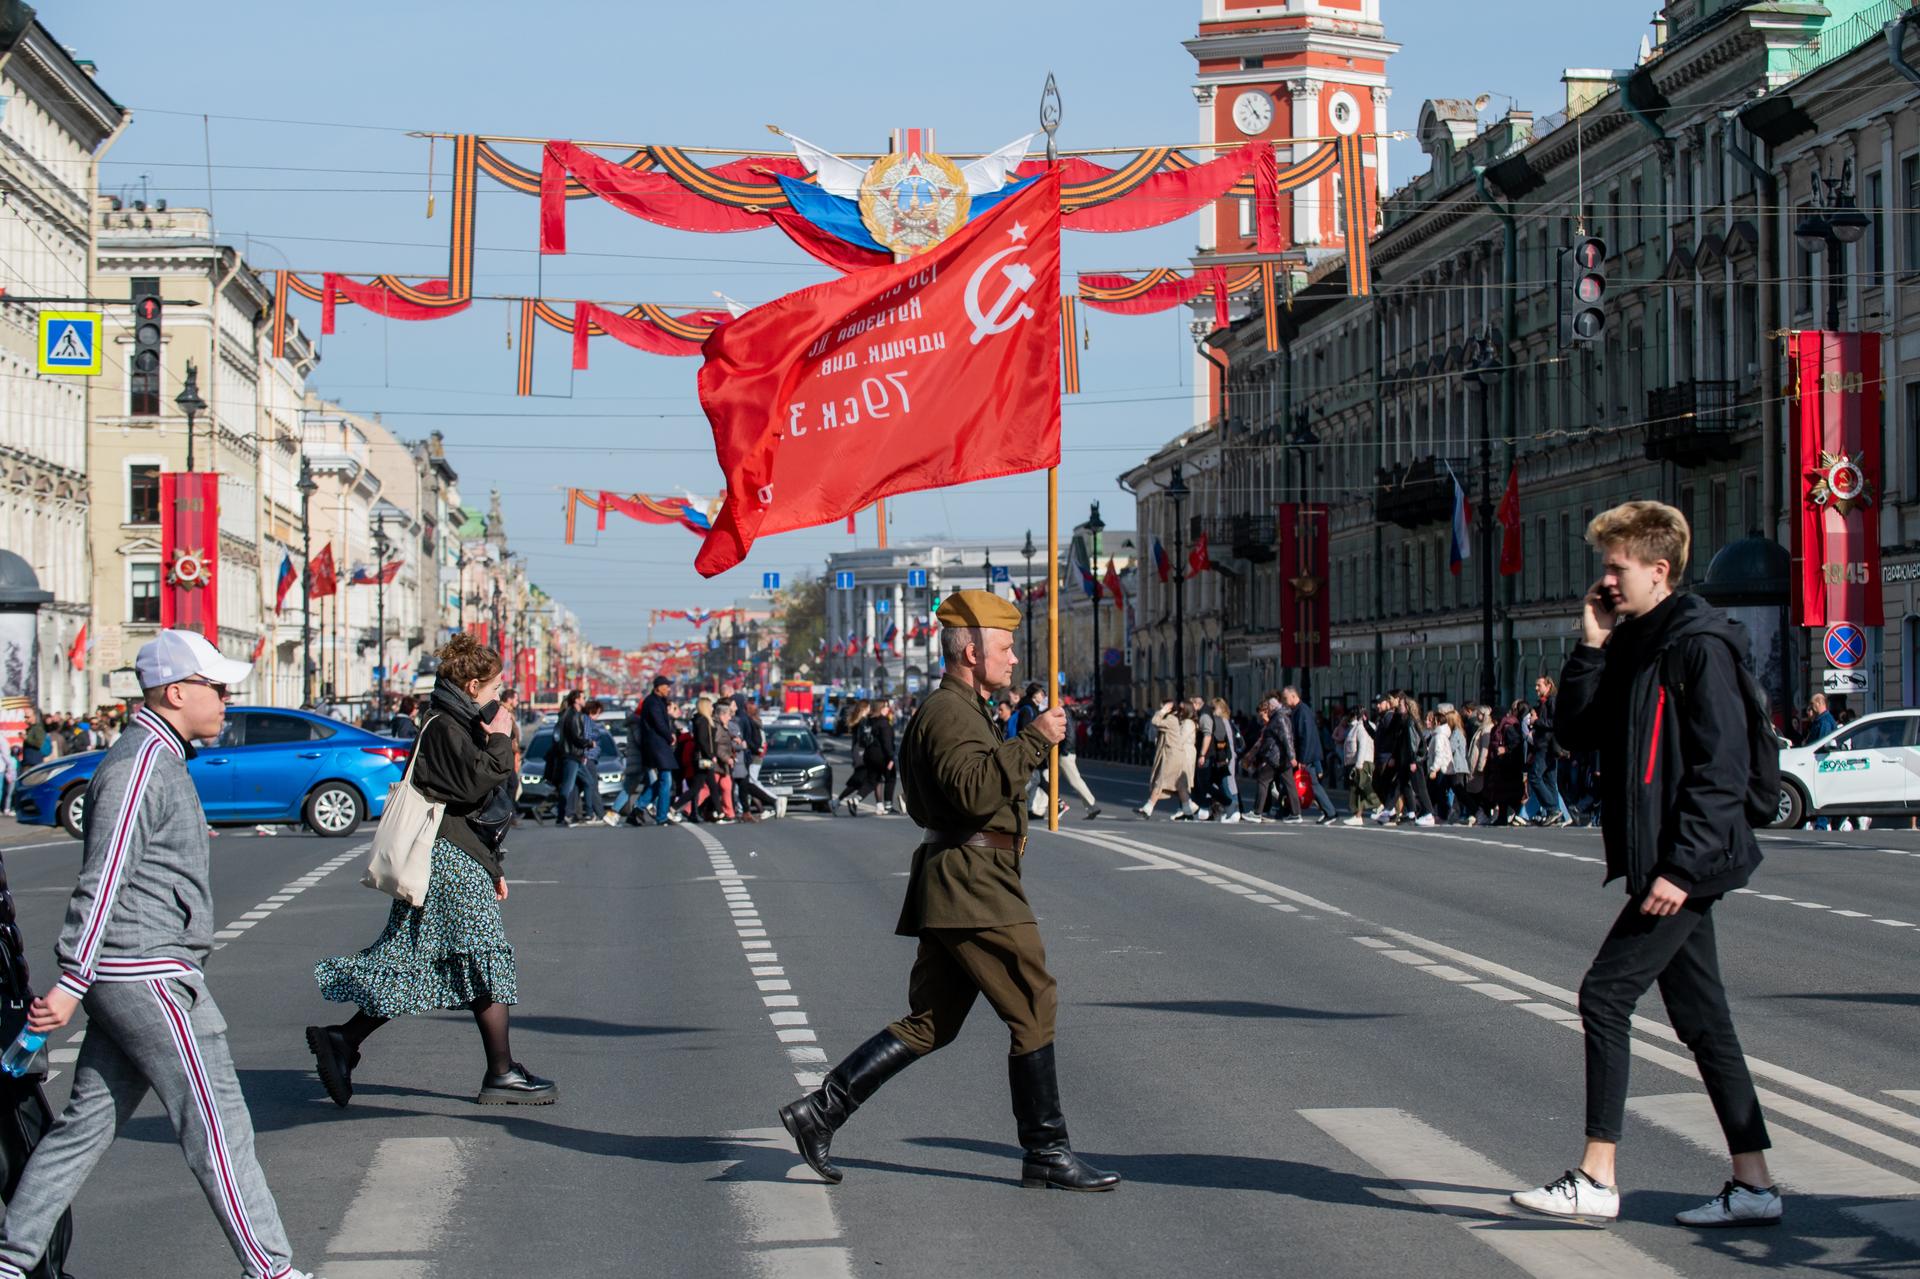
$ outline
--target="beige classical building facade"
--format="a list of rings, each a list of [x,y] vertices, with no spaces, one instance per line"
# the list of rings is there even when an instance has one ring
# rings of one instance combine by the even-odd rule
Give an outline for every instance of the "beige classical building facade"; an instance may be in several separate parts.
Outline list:
[[[42,310],[87,310],[86,304],[36,303],[19,298],[87,298],[93,227],[90,217],[100,160],[126,123],[127,113],[96,83],[90,65],[80,62],[31,16],[19,30],[0,33],[0,278],[0,547],[24,557],[53,599],[39,612],[37,668],[22,674],[22,694],[32,693],[49,712],[83,711],[107,699],[68,657],[87,622],[92,585],[88,555],[89,491],[86,454],[88,403],[96,378],[38,373],[38,317]],[[108,310],[106,332],[123,331],[127,313]],[[103,636],[97,624],[86,632],[96,642]]]

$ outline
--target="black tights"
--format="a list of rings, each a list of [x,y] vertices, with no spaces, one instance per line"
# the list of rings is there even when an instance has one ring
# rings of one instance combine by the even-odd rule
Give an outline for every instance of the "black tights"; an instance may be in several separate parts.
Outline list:
[[[489,1072],[496,1075],[505,1073],[512,1069],[513,1063],[510,1047],[508,1006],[491,1000],[477,1000],[469,1005],[482,1039]],[[352,1017],[337,1028],[356,1051],[369,1035],[387,1023],[388,1018],[370,1015],[363,1011],[357,1011]]]

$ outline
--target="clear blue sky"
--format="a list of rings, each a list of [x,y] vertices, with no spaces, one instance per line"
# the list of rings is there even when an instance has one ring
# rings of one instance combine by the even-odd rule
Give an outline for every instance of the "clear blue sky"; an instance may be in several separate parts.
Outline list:
[[[1192,61],[1179,42],[1196,30],[1199,0],[978,0],[963,6],[854,6],[839,0],[732,0],[728,3],[341,3],[300,10],[227,0],[159,5],[128,0],[73,0],[41,9],[55,36],[98,63],[102,85],[137,116],[104,165],[101,188],[202,205],[211,179],[217,230],[263,268],[440,274],[446,266],[446,149],[437,163],[442,213],[426,222],[427,148],[408,129],[778,149],[767,122],[842,151],[882,150],[893,126],[934,126],[943,150],[986,150],[1033,129],[1039,89],[1050,70],[1063,88],[1063,147],[1163,144],[1193,140]],[[695,538],[619,519],[571,548],[561,542],[564,487],[713,494],[722,484],[693,391],[697,359],[663,359],[598,341],[588,373],[572,374],[564,335],[539,326],[535,400],[514,397],[509,304],[483,301],[459,317],[411,325],[343,307],[314,382],[322,394],[383,418],[403,438],[441,430],[470,503],[502,491],[511,542],[529,557],[534,579],[581,614],[595,642],[632,645],[644,637],[646,609],[723,605],[756,585],[765,569],[801,576],[851,541],[839,527],[770,538],[733,574],[705,583],[692,571]],[[727,236],[675,233],[583,201],[570,206],[570,254],[541,260],[534,250],[537,201],[480,179],[476,292],[712,306],[715,289],[754,304],[826,276],[773,230]],[[1385,0],[1387,33],[1405,48],[1390,64],[1393,127],[1412,129],[1424,98],[1509,94],[1541,115],[1560,108],[1562,67],[1630,64],[1655,0],[1484,0],[1469,8],[1426,0]],[[1134,522],[1115,475],[1190,423],[1191,348],[1185,315],[1092,318],[1081,396],[1067,401],[1062,484],[1063,526],[1083,518],[1093,499],[1114,528]],[[1044,478],[1035,474],[894,502],[893,538],[1044,535]],[[1067,236],[1067,270],[1182,265],[1194,244],[1191,221],[1144,233]],[[1394,186],[1426,167],[1411,141],[1395,144]],[[302,325],[318,333],[318,306],[304,306]]]

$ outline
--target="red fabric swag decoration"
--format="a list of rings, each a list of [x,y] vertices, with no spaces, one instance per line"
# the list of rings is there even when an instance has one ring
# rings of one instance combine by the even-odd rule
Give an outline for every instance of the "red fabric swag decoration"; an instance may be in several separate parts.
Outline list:
[[[632,215],[676,229],[701,232],[753,231],[767,226],[770,214],[712,200],[670,174],[630,170],[566,141],[549,141],[544,148],[541,180],[540,249],[545,254],[566,253],[566,187],[569,174],[599,198]],[[805,177],[805,167],[794,157],[753,156],[702,171],[718,185],[728,183],[765,183],[771,173],[794,178]]]
[[[653,354],[671,356],[690,356],[700,354],[703,341],[683,338],[665,331],[647,319],[625,316],[595,304],[582,302],[576,305],[572,330],[573,344],[572,367],[577,370],[588,369],[588,341],[595,331],[614,337],[625,344]],[[699,325],[710,332],[731,317],[725,312],[693,312],[677,318],[691,325]]]
[[[328,273],[323,275],[322,296],[322,335],[335,333],[335,309],[337,300],[342,299],[388,318],[412,321],[432,320],[461,313],[470,307],[470,302],[441,306],[428,306],[406,300],[382,286],[358,283],[343,275]],[[444,279],[430,279],[418,286],[422,292],[447,295],[449,283]]]

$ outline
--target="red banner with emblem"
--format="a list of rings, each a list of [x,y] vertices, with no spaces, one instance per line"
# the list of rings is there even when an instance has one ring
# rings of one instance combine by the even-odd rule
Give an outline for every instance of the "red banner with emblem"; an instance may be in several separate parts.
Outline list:
[[[530,697],[537,678],[537,667],[538,651],[533,648],[523,648],[519,654],[519,673],[517,683],[523,699]]]
[[[1282,503],[1278,511],[1278,564],[1280,585],[1281,663],[1285,666],[1309,668],[1331,665],[1329,594],[1330,558],[1329,507],[1323,503]]]
[[[218,644],[218,472],[191,472],[181,473],[163,472],[160,476],[162,570],[160,620],[162,627],[199,631],[212,643]]]
[[[1798,625],[1822,628],[1844,623],[1873,628],[1884,624],[1878,515],[1881,501],[1881,355],[1879,334],[1802,331],[1792,336],[1792,352],[1797,410],[1794,421],[1798,516],[1794,523],[1794,613]]]

